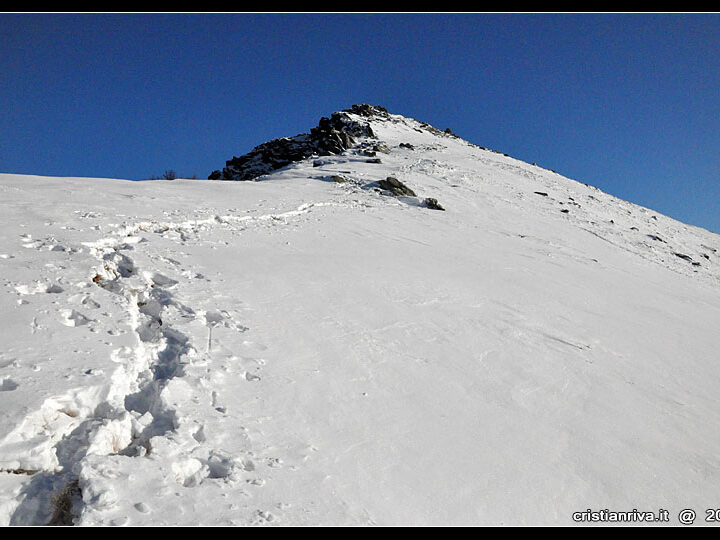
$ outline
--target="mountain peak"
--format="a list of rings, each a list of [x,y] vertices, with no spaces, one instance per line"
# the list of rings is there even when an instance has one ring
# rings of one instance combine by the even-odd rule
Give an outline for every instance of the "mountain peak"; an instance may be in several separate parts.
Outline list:
[[[382,107],[365,104],[359,104],[343,111],[335,112],[329,117],[321,117],[317,126],[312,128],[309,133],[304,133],[291,137],[284,137],[272,140],[255,147],[248,153],[227,161],[225,168],[212,172],[208,178],[212,180],[251,180],[298,161],[314,156],[324,156],[338,154],[354,146],[359,138],[374,137],[374,132],[367,121],[353,119],[348,113],[365,118],[389,117],[388,112]]]
[[[322,117],[316,126],[310,129],[309,133],[303,133],[290,137],[277,138],[254,147],[250,152],[227,161],[223,169],[213,171],[207,179],[214,180],[238,180],[243,181],[252,180],[299,161],[312,157],[336,155],[352,148],[361,143],[363,139],[377,138],[371,123],[378,121],[390,121],[399,122],[406,119],[398,115],[392,115],[382,106],[363,103],[353,105],[349,108],[332,113],[330,117]],[[449,130],[441,131],[425,123],[417,124],[435,135],[454,135]],[[413,127],[417,131],[422,131],[417,127]]]
[[[389,113],[386,108],[378,105],[371,105],[363,103],[364,104],[357,104],[353,105],[348,109],[343,110],[342,112],[349,113],[372,118],[373,117],[389,118]]]

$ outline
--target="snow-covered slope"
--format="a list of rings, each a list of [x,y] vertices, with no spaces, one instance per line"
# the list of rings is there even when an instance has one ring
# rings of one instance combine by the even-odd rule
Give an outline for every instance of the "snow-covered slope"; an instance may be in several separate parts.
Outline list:
[[[372,137],[359,137],[340,155],[311,156],[252,181],[128,181],[0,175],[0,338],[0,522],[5,524],[218,525],[228,524],[351,525],[573,524],[572,513],[589,509],[671,511],[716,505],[720,497],[720,361],[720,237],[621,200],[553,172],[474,145],[419,122],[391,114],[349,114],[350,119],[372,126]],[[377,186],[389,176],[400,180],[418,195],[395,197]],[[424,199],[435,198],[446,211],[427,208]]]

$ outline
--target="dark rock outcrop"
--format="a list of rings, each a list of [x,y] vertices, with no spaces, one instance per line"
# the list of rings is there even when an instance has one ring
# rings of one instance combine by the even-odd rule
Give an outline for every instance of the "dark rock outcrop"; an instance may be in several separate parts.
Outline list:
[[[424,200],[424,204],[427,208],[431,209],[444,211],[445,209],[438,203],[437,199],[433,198],[427,198]]]
[[[378,152],[388,154],[392,151],[390,149],[386,144],[370,141],[365,141],[356,146],[356,154],[367,157],[375,157]]]
[[[351,108],[343,110],[343,112],[350,113],[370,118],[372,117],[376,117],[388,119],[390,117],[388,111],[383,107],[379,106],[375,106],[367,104],[358,104],[351,106]]]
[[[348,113],[366,117],[388,118],[388,112],[382,107],[361,104],[340,112],[333,113],[329,118],[325,117],[321,118],[317,126],[311,129],[310,133],[276,139],[257,146],[247,154],[227,161],[225,168],[211,172],[208,178],[212,180],[251,180],[296,162],[315,156],[325,156],[339,154],[356,145],[357,139],[375,136],[371,127],[367,122],[355,120]]]
[[[394,195],[399,196],[410,196],[415,197],[416,195],[411,189],[396,178],[392,177],[387,177],[386,179],[378,182],[378,186],[383,189],[389,191]]]
[[[675,252],[673,254],[678,257],[683,259],[689,262],[693,262],[692,258],[689,256],[681,253]]]

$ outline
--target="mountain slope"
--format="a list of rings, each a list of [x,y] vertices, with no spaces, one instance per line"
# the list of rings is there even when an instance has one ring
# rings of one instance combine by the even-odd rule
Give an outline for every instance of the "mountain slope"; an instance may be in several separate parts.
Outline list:
[[[349,143],[266,169],[260,156],[257,181],[130,182],[0,175],[4,209],[1,236],[3,348],[0,354],[0,518],[9,525],[71,521],[77,524],[572,524],[572,513],[588,509],[643,510],[702,508],[720,496],[717,450],[720,438],[717,398],[720,304],[717,236],[620,200],[555,173],[476,146],[426,124],[364,106],[341,113],[356,129]],[[380,187],[387,177],[397,178],[418,196],[397,198]],[[436,198],[446,211],[428,209],[425,198]]]

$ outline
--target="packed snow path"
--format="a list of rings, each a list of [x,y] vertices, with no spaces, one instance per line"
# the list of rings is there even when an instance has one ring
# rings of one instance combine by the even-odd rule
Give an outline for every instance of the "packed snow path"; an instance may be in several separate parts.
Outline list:
[[[3,225],[0,234],[2,345],[0,353],[0,517],[4,524],[152,525],[169,524],[570,524],[572,512],[588,509],[643,510],[702,508],[718,501],[720,426],[717,400],[720,305],[717,235],[683,224],[542,169],[438,133],[408,119],[394,117],[372,124],[378,139],[389,149],[376,164],[355,152],[297,163],[254,182],[188,181],[134,183],[99,179],[59,179],[0,174]],[[389,175],[412,187],[419,197],[393,197],[374,188]],[[430,210],[421,203],[424,197],[437,198],[447,211]]]

